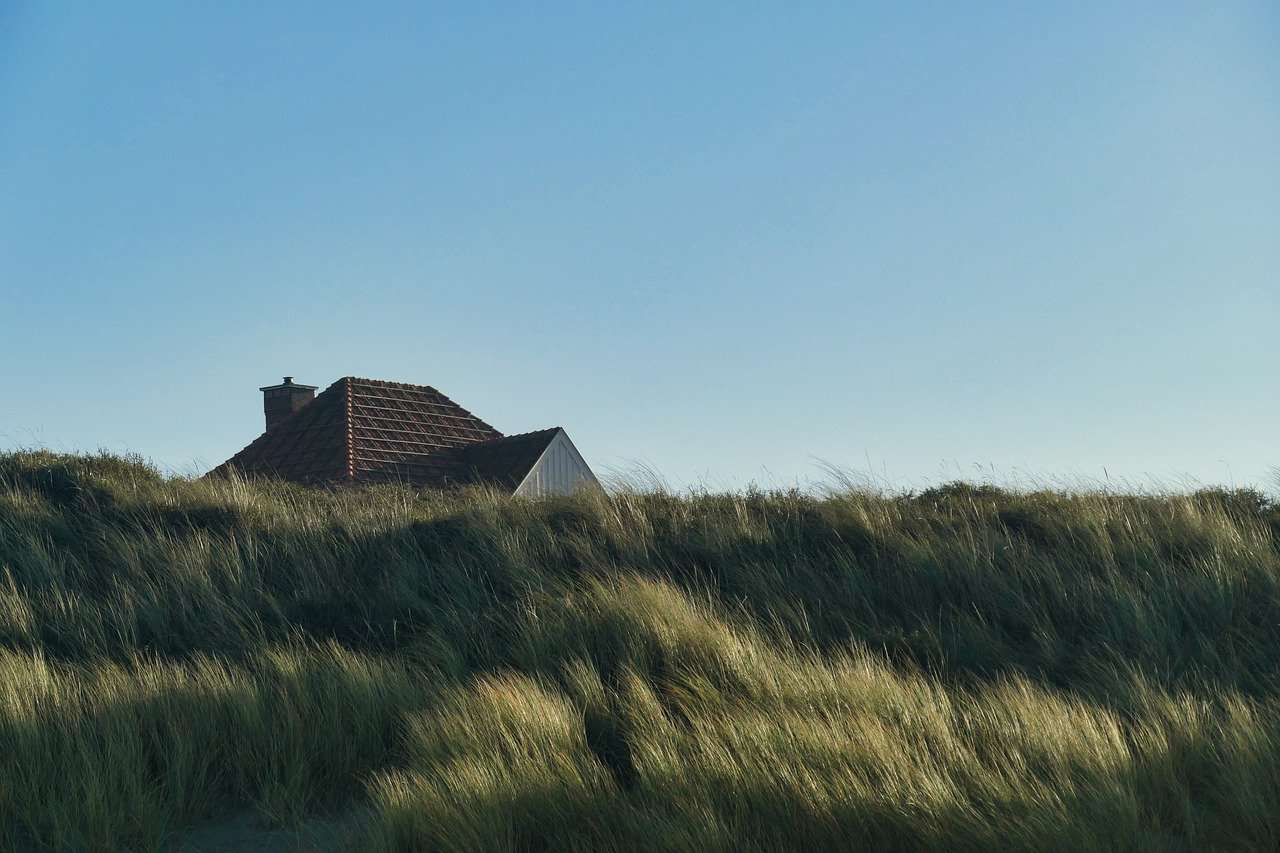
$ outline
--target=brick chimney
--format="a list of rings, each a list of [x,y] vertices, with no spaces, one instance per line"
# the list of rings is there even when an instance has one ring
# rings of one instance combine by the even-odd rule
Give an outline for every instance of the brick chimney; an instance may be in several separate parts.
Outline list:
[[[278,385],[261,387],[267,431],[271,430],[286,418],[312,401],[315,395],[316,386],[296,384],[291,376],[285,376],[282,383]]]

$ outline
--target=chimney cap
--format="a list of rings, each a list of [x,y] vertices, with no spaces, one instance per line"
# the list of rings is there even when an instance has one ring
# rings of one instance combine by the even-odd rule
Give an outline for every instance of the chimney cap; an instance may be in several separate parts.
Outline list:
[[[258,389],[261,391],[277,390],[284,389],[302,391],[315,391],[317,386],[294,383],[292,376],[285,376],[282,383],[277,385],[263,386]]]

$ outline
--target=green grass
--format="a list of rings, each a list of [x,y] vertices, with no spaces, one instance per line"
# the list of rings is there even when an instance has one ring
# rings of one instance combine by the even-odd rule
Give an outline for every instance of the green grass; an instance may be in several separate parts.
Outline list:
[[[282,484],[164,478],[136,460],[26,452],[0,456],[0,850],[162,850],[198,822],[251,809],[281,827],[357,808],[369,813],[352,843],[364,851],[811,850],[1272,850],[1280,843],[1280,510],[1250,491],[1165,495],[1018,493],[957,484],[916,495],[757,493],[674,496],[657,490],[526,502],[481,491],[444,495],[391,487],[322,492]]]

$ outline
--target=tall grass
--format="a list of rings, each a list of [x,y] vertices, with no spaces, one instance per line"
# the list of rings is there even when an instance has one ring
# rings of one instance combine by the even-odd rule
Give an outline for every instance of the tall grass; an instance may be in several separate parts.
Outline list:
[[[445,495],[392,487],[317,492],[280,483],[168,479],[135,460],[22,452],[0,457],[0,849],[145,850],[175,843],[192,823],[249,808],[281,826],[358,804],[370,814],[350,843],[367,850],[1274,849],[1280,845],[1280,514],[1259,494],[1243,491],[1169,495],[1014,493],[957,484],[914,495],[765,493],[674,495],[658,490],[526,502],[482,491]]]

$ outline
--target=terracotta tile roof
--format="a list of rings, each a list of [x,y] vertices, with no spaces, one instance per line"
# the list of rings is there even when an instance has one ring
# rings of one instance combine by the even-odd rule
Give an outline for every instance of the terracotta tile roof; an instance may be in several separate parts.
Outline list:
[[[273,475],[303,483],[374,482],[403,482],[423,486],[443,486],[470,483],[489,483],[514,490],[519,485],[558,432],[558,428],[506,437],[432,387],[345,376],[328,387],[311,402],[288,417],[210,473],[225,474],[231,467],[250,475]]]
[[[432,387],[348,377],[348,437],[349,464],[352,478],[358,480],[405,480],[416,483],[432,483],[450,475],[450,463],[442,452],[461,445],[501,438],[502,434]]]

